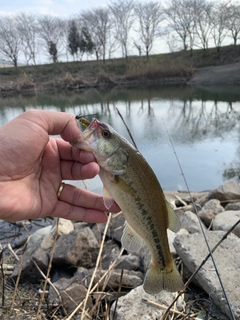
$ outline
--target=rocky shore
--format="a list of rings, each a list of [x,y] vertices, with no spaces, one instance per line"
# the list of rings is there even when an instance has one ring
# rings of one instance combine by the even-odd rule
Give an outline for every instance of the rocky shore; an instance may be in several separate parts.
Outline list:
[[[8,285],[15,286],[19,291],[27,284],[33,286],[38,303],[42,295],[45,301],[41,310],[41,319],[50,319],[49,313],[55,313],[58,319],[101,319],[122,320],[137,319],[144,320],[160,319],[177,295],[163,291],[155,296],[150,296],[143,291],[142,285],[145,273],[149,263],[150,255],[148,247],[142,247],[139,253],[131,254],[122,250],[120,242],[124,223],[124,216],[120,213],[111,217],[107,224],[92,225],[85,223],[68,221],[63,219],[55,220],[48,219],[35,222],[25,221],[11,226],[14,237],[1,240],[1,247],[5,247],[3,263],[1,264],[2,272],[8,278]],[[188,316],[192,319],[232,319],[232,312],[236,320],[240,320],[240,307],[239,303],[240,291],[239,271],[240,267],[240,222],[225,239],[224,235],[230,228],[240,220],[240,186],[231,180],[216,189],[209,192],[192,193],[193,204],[188,193],[174,192],[165,192],[166,197],[178,216],[181,223],[181,230],[176,234],[169,231],[169,240],[172,256],[173,254],[185,283],[209,254],[203,235],[203,230],[211,249],[222,239],[224,239],[214,252],[213,256],[231,307],[230,311],[211,258],[204,263],[184,292],[179,297],[176,302],[171,308],[172,319],[182,319]],[[32,319],[25,317],[28,312],[26,301],[22,304],[21,299],[15,299],[12,310],[13,319]],[[2,231],[8,227],[6,222],[0,221]],[[14,259],[9,260],[9,247],[14,254]],[[7,271],[7,266],[12,265],[14,271]],[[46,284],[45,293],[42,293],[44,280]],[[200,219],[195,214],[197,208]],[[49,265],[51,270],[48,276]],[[44,307],[47,303],[48,308]]]

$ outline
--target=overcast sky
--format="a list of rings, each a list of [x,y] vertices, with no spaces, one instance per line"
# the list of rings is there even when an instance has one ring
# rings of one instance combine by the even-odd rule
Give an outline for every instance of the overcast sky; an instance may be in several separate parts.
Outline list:
[[[50,14],[63,17],[68,17],[77,13],[83,10],[92,8],[98,6],[104,6],[107,2],[104,0],[26,0],[22,1],[16,0],[12,0],[8,1],[4,0],[0,0],[0,10],[1,14],[8,14],[21,12],[37,14]]]
[[[25,1],[19,0],[0,0],[0,14],[7,14],[23,12],[27,13],[42,14],[50,14],[62,17],[69,17],[84,10],[91,9],[91,8],[100,7],[106,6],[111,0],[23,0]],[[151,0],[142,0],[142,2],[148,2]]]
[[[23,13],[29,13],[38,15],[43,15],[48,14],[64,18],[68,18],[73,16],[85,10],[86,10],[98,7],[102,7],[106,6],[111,3],[111,0],[7,0],[0,0],[0,15]],[[168,48],[165,42],[157,40],[154,44],[151,54],[163,52],[168,52]],[[129,54],[138,54],[135,47],[133,45],[129,50]],[[144,3],[147,3],[152,0],[138,0]],[[112,1],[118,1],[114,0]]]

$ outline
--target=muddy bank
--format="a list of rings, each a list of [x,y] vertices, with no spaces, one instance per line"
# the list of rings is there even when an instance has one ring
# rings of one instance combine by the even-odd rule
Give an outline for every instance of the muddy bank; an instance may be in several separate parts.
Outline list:
[[[193,76],[189,82],[188,80],[188,84],[197,86],[200,85],[202,86],[207,85],[225,85],[240,84],[240,62],[237,63],[219,66],[209,67],[198,69],[196,73]]]
[[[79,92],[91,88],[102,88],[125,87],[136,87],[142,85],[147,86],[155,84],[163,85],[164,84],[168,85],[173,84],[185,84],[191,79],[191,75],[188,75],[149,79],[148,77],[136,77],[131,79],[124,77],[112,76],[104,75],[100,75],[96,77],[72,77],[69,73],[62,77],[53,77],[52,79],[45,81],[39,81],[29,76],[29,75],[24,74],[12,80],[4,79],[0,76],[0,95],[5,96],[7,95],[24,94],[42,92],[72,91]]]
[[[36,73],[26,72],[23,69],[14,75],[0,75],[0,95],[4,96],[9,95],[57,91],[81,91],[90,88],[104,88],[138,86],[142,85],[146,86],[154,84],[164,85],[173,84],[187,84],[197,86],[232,85],[240,85],[240,62],[237,63],[219,66],[206,67],[197,69],[184,67],[185,68],[178,68],[177,71],[170,67],[167,71],[154,70],[157,72],[143,70],[131,75],[122,75],[110,74],[102,72],[96,75],[82,75],[63,71],[56,73],[51,72],[46,76],[41,71],[41,70]]]

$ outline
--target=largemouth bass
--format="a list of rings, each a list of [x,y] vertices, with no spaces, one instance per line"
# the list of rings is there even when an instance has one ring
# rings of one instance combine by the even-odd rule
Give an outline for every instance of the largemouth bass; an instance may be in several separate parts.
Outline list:
[[[151,262],[146,274],[143,287],[146,292],[150,294],[156,294],[163,290],[175,292],[183,289],[183,283],[170,252],[167,235],[167,227],[176,233],[180,228],[179,222],[174,212],[166,200],[161,187],[153,171],[147,162],[137,149],[126,139],[117,132],[109,125],[99,121],[94,118],[77,140],[72,142],[73,146],[80,148],[93,153],[100,168],[99,174],[104,186],[104,202],[107,208],[110,208],[113,200],[118,204],[122,211],[127,222],[124,229],[121,241],[124,248],[130,252],[138,252],[144,240],[145,241],[151,253]],[[82,121],[85,126],[88,124],[87,120]]]

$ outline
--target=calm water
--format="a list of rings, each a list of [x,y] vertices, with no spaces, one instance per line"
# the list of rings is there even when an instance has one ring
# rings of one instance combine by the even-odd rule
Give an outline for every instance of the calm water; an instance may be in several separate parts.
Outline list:
[[[217,187],[230,178],[238,179],[240,164],[240,151],[239,147],[240,137],[239,123],[240,117],[240,87],[196,88],[185,86],[161,87],[155,86],[147,88],[114,89],[101,91],[93,89],[77,93],[52,93],[30,96],[21,96],[0,98],[0,109],[1,115],[0,126],[27,110],[32,108],[68,112],[76,115],[97,114],[97,118],[108,123],[129,139],[128,133],[117,112],[119,110],[126,122],[139,149],[154,170],[161,184],[165,190],[187,190],[170,140],[171,139],[190,189],[194,191],[208,190]],[[90,189],[96,189],[99,185],[99,180],[89,181]]]

